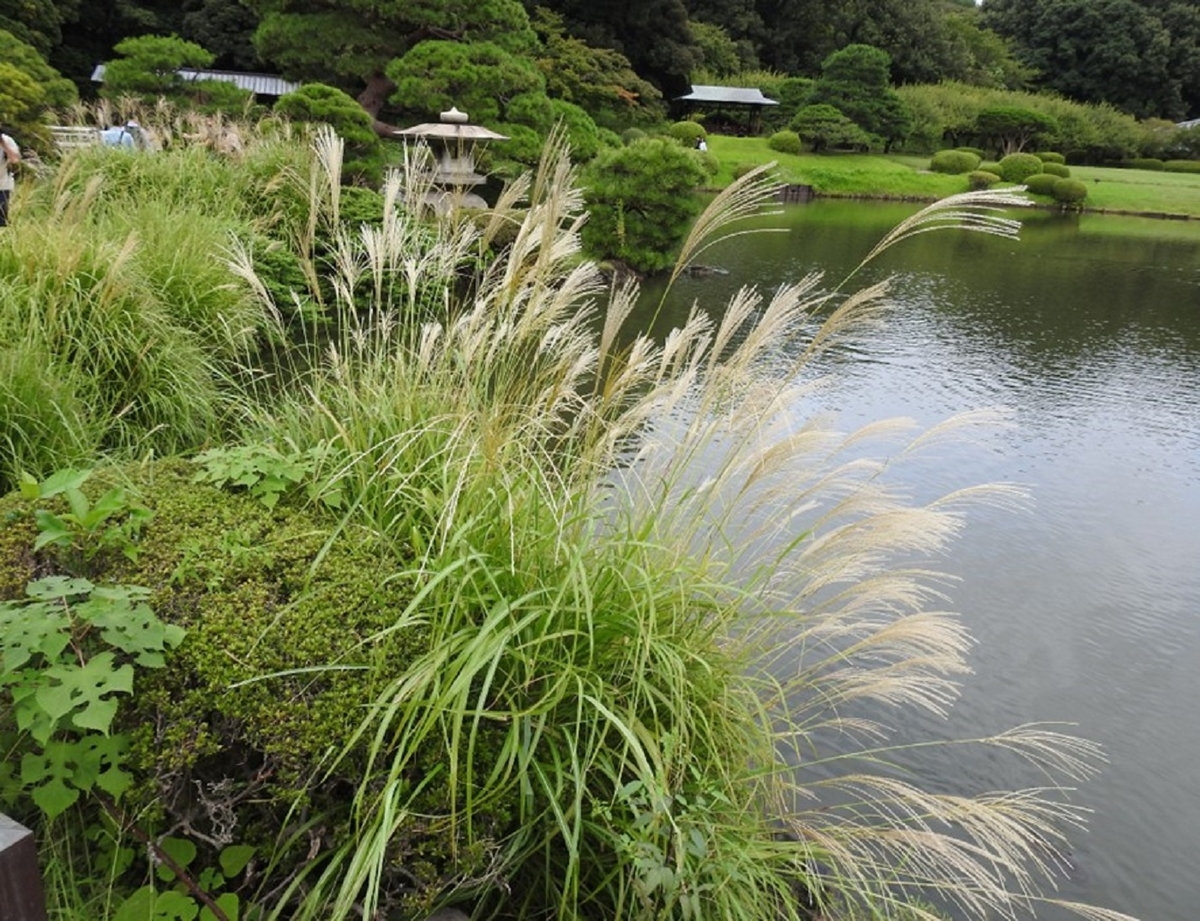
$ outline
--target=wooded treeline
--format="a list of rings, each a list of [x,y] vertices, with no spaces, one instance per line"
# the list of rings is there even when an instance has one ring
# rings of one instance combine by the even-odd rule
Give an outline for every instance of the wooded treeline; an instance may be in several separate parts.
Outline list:
[[[182,0],[0,0],[0,27],[32,45],[86,92],[92,66],[111,57],[113,46],[128,36],[175,33],[213,52],[216,66],[230,69],[279,70],[290,77],[336,83],[356,96],[386,76],[387,64],[427,40],[491,41],[514,54],[534,58],[541,49],[528,24],[546,20],[546,10],[561,17],[559,39],[581,43],[590,58],[618,51],[637,75],[653,84],[667,97],[686,92],[688,84],[760,69],[814,77],[829,54],[850,44],[871,44],[890,54],[893,84],[929,83],[950,80],[994,88],[1051,90],[1082,102],[1107,102],[1137,117],[1180,119],[1200,113],[1200,0],[984,0],[978,8],[969,0],[585,0],[386,0]]]

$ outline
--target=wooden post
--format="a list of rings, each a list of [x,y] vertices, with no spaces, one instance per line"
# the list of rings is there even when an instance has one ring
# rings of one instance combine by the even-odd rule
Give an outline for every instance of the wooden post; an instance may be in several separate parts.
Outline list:
[[[47,919],[42,881],[38,865],[35,841],[33,833],[5,815],[0,814],[0,918],[4,921],[43,921]]]

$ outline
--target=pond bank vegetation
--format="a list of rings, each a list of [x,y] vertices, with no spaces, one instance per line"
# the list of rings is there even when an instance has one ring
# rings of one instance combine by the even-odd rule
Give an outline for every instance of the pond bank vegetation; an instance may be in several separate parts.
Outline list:
[[[510,184],[491,213],[425,215],[416,158],[389,177],[380,196],[340,187],[342,145],[325,129],[309,140],[274,122],[231,159],[181,145],[148,157],[101,149],[73,152],[20,199],[0,244],[0,411],[5,449],[0,557],[1,713],[3,808],[36,828],[57,918],[161,918],[418,919],[451,904],[484,918],[937,918],[942,905],[974,918],[1027,913],[1053,899],[1069,831],[1083,821],[1069,790],[1103,761],[1093,745],[1038,724],[979,739],[915,743],[986,746],[1028,764],[1032,787],[1020,791],[954,790],[897,775],[889,768],[890,715],[897,707],[944,715],[964,678],[970,638],[944,605],[934,562],[974,502],[1019,502],[1006,486],[964,489],[917,507],[886,476],[888,450],[915,451],[991,418],[977,413],[915,435],[898,419],[848,434],[792,412],[814,356],[887,315],[887,284],[846,293],[813,275],[768,292],[746,288],[712,314],[698,308],[662,339],[624,328],[639,291],[632,281],[607,285],[579,248],[584,201],[564,144],[552,139],[537,170]],[[685,241],[676,273],[770,201],[778,186],[755,170],[720,193]],[[938,227],[1012,235],[1014,196],[984,191],[935,205],[903,223],[888,242]],[[786,374],[765,359],[784,340],[796,348]],[[81,697],[59,693],[85,669],[99,677]],[[1089,919],[1124,917],[1089,906],[1068,906]]]

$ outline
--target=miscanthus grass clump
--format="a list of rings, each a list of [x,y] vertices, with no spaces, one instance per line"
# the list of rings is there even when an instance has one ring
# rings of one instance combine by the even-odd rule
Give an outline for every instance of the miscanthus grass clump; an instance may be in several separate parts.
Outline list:
[[[1003,486],[960,491],[914,506],[880,476],[884,464],[860,449],[894,422],[843,435],[796,410],[821,351],[886,313],[886,283],[845,295],[813,276],[769,292],[747,287],[714,314],[698,308],[664,338],[626,329],[637,283],[607,280],[579,252],[582,199],[564,146],[552,142],[537,173],[511,185],[491,213],[423,216],[420,150],[386,182],[382,223],[348,229],[327,216],[338,207],[339,144],[325,135],[307,185],[313,232],[329,220],[333,255],[323,287],[296,296],[321,301],[326,322],[297,361],[282,353],[286,387],[265,378],[245,395],[243,438],[318,458],[316,494],[342,496],[342,523],[368,526],[395,547],[414,597],[390,630],[419,625],[433,636],[428,652],[363,707],[357,742],[367,741],[368,763],[352,801],[351,829],[267,908],[270,918],[387,918],[457,903],[481,918],[682,918],[936,917],[934,904],[980,919],[1030,914],[1051,898],[1067,831],[1083,819],[1066,794],[1100,761],[1093,745],[1035,725],[972,741],[1027,760],[1033,787],[1015,791],[934,792],[890,769],[887,719],[898,706],[944,715],[954,700],[971,640],[943,604],[930,562],[954,535],[972,501],[1013,501]],[[995,212],[1021,202],[1006,194],[971,193],[932,206],[900,226],[889,242],[942,226],[1012,235],[1017,226]],[[758,170],[717,197],[683,247],[680,268],[770,200],[773,184]],[[443,830],[467,869],[430,881],[394,843],[415,827]],[[436,815],[419,806],[426,782],[411,767],[430,745],[443,751],[442,776],[452,800]],[[243,247],[232,264],[269,308],[281,310]],[[972,416],[918,436],[912,449],[976,418]],[[1089,919],[1119,916],[1076,904]]]

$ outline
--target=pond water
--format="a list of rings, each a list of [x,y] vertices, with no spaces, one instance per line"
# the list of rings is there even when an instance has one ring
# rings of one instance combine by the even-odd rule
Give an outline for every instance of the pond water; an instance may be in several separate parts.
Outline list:
[[[903,242],[856,276],[854,286],[894,274],[898,308],[883,331],[872,331],[835,357],[841,379],[822,399],[845,429],[878,418],[909,415],[927,426],[963,410],[1003,406],[1013,411],[1016,424],[979,442],[925,459],[904,474],[918,496],[933,496],[960,486],[997,480],[1025,484],[1033,498],[1027,511],[976,509],[943,568],[961,578],[950,594],[977,641],[963,695],[948,723],[919,724],[919,732],[968,737],[1042,719],[1072,722],[1077,733],[1102,744],[1111,763],[1073,798],[1095,812],[1086,831],[1074,834],[1073,870],[1058,893],[1154,921],[1191,921],[1200,915],[1200,222],[1159,222],[1146,219],[1020,211],[1026,223],[1019,242],[963,233],[933,233]],[[740,284],[755,283],[767,289],[820,268],[837,281],[914,206],[817,201],[763,222],[786,232],[741,237],[704,254],[703,262],[729,270],[728,276],[679,280],[666,302],[665,320],[676,322],[693,299],[714,311]],[[1004,767],[958,750],[911,764],[934,786],[986,789],[1030,781],[1003,775]]]

